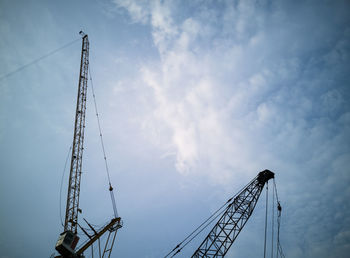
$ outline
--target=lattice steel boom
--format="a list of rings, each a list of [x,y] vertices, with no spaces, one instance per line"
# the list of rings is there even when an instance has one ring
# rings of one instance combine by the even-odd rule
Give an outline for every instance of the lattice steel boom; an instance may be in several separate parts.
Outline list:
[[[68,189],[65,220],[64,229],[65,231],[69,230],[76,234],[77,230],[79,203],[80,185],[82,169],[82,163],[84,136],[85,122],[86,100],[87,88],[89,57],[89,46],[88,35],[84,35],[82,39],[82,46],[80,70],[79,82],[77,98],[77,104],[76,109],[74,133],[71,162]]]
[[[63,257],[76,257],[74,250],[79,240],[77,233],[78,221],[78,212],[80,211],[79,206],[80,185],[82,170],[82,163],[85,123],[86,101],[88,74],[89,56],[89,45],[88,36],[82,32],[79,33],[82,35],[82,46],[80,70],[75,119],[74,134],[73,138],[71,162],[69,179],[64,228],[64,232],[61,233],[55,248]]]
[[[113,192],[113,188],[110,182],[105,154],[103,150],[109,182],[109,190],[111,195],[113,208],[116,215],[104,228],[96,229],[84,219],[94,234],[87,232],[78,222],[78,213],[82,211],[79,207],[80,185],[82,170],[82,162],[84,147],[83,148],[84,140],[85,120],[87,88],[89,65],[89,43],[88,36],[81,31],[82,39],[82,45],[80,69],[75,120],[73,143],[68,189],[64,230],[60,235],[55,247],[59,254],[56,258],[84,258],[84,253],[90,246],[93,254],[93,246],[96,240],[98,244],[100,257],[110,257],[115,240],[117,231],[122,227],[121,217],[117,217],[116,207]],[[79,239],[77,230],[78,226],[89,239],[75,251]],[[105,247],[101,254],[100,242],[100,238],[108,231],[108,236],[105,242]],[[102,146],[103,148],[102,135],[99,120],[98,121]],[[98,115],[95,101],[96,116]],[[90,75],[90,80],[92,80]],[[93,97],[95,97],[93,92]]]
[[[227,252],[251,215],[254,209],[265,184],[269,179],[274,178],[274,173],[268,170],[264,170],[257,175],[229,204],[225,211],[217,223],[212,229],[200,246],[191,257],[224,257]]]

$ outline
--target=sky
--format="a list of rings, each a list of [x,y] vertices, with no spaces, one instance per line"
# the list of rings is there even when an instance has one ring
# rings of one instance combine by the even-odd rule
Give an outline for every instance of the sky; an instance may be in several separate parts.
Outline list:
[[[82,30],[89,36],[91,73],[101,122],[107,158],[119,214],[124,222],[123,228],[119,230],[112,257],[163,257],[214,211],[264,169],[273,170],[282,207],[280,239],[286,257],[347,257],[350,252],[350,102],[350,1],[332,1],[208,0],[176,1],[90,0],[86,1],[0,0],[0,219],[0,258],[50,257],[62,228],[61,219],[64,215],[68,175],[64,167],[72,140],[75,105],[79,74],[81,42],[78,32]],[[89,83],[80,201],[81,215],[94,225],[102,225],[111,219],[113,214],[91,91]],[[265,197],[263,193],[252,216],[225,257],[263,257],[264,243]],[[202,234],[177,256],[190,257],[206,235]],[[68,46],[16,72],[11,72],[71,42]]]

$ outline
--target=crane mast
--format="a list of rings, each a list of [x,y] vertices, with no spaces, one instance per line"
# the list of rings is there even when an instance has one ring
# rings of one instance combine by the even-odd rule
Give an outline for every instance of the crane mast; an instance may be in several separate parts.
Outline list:
[[[64,230],[61,234],[56,244],[55,249],[62,255],[55,257],[72,258],[81,258],[85,257],[83,253],[87,248],[92,247],[97,240],[98,242],[100,257],[106,257],[110,257],[116,236],[117,230],[122,227],[122,222],[120,217],[117,217],[115,202],[113,191],[110,181],[109,182],[109,190],[111,195],[113,207],[115,211],[115,216],[107,225],[100,229],[96,230],[84,219],[94,233],[93,235],[90,234],[78,224],[78,213],[82,211],[79,207],[80,186],[82,170],[82,164],[85,123],[86,103],[89,62],[89,43],[88,36],[81,31],[80,30],[80,35],[82,35],[82,44],[79,80],[75,118],[73,142],[68,188],[65,217]],[[80,247],[75,251],[79,239],[77,230],[79,226],[88,238],[88,240]],[[108,231],[108,236],[101,256],[100,239]],[[102,135],[100,131],[101,140],[102,142]]]
[[[76,234],[77,232],[78,221],[79,203],[80,185],[82,169],[82,163],[84,136],[85,123],[86,103],[89,57],[89,44],[88,35],[84,35],[82,39],[82,44],[81,59],[78,90],[76,111],[73,142],[72,147],[72,152],[70,170],[68,190],[64,228],[64,231],[70,231]]]
[[[89,54],[89,45],[88,36],[81,31],[80,30],[80,35],[82,35],[82,45],[81,58],[78,89],[76,110],[75,117],[74,134],[73,139],[71,160],[66,207],[64,230],[60,235],[55,248],[63,257],[77,257],[74,250],[79,240],[79,238],[77,234],[78,220],[79,205],[80,185],[82,170],[82,162],[84,137],[86,105],[87,85],[88,76]]]
[[[223,214],[196,251],[192,256],[192,258],[203,257],[224,257],[227,252],[242,229],[250,217],[255,207],[261,193],[266,182],[274,177],[274,173],[268,170],[264,170],[257,175],[244,189],[239,192],[233,200],[229,200],[230,203]]]

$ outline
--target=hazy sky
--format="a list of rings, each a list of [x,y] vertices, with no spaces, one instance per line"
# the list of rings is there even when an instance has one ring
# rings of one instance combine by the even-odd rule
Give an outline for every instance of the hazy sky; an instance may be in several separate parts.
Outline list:
[[[350,252],[350,102],[350,1],[271,1],[267,0],[217,1],[150,1],[142,0],[38,1],[0,0],[0,204],[0,258],[49,257],[62,230],[60,219],[60,184],[65,161],[73,135],[73,126],[80,60],[81,43],[78,32],[83,29],[90,39],[90,64],[102,126],[112,182],[115,188],[118,211],[125,225],[118,233],[112,257],[162,257],[231,196],[252,179],[260,171],[267,168],[275,172],[282,209],[281,241],[286,257],[347,257]],[[81,216],[97,226],[106,222],[113,216],[91,93],[89,88],[80,205],[83,211]],[[265,198],[263,193],[252,216],[226,257],[263,257]],[[76,39],[75,43],[20,71],[4,77],[8,73]],[[204,238],[201,234],[198,239],[177,257],[189,257]],[[68,177],[66,172],[63,183],[61,213],[64,214]]]

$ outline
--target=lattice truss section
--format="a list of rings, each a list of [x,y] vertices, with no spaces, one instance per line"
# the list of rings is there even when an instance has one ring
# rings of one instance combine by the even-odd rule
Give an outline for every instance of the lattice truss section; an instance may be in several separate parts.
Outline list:
[[[82,49],[79,81],[77,103],[75,121],[73,144],[71,161],[69,182],[68,189],[66,212],[64,230],[69,230],[77,234],[77,228],[79,205],[80,181],[81,179],[82,167],[83,146],[84,138],[85,120],[86,102],[87,86],[88,76],[89,54],[89,43],[87,35],[84,35],[82,43]]]
[[[270,178],[267,178],[263,171],[246,187],[238,194],[228,206],[222,216],[196,251],[192,257],[223,257],[227,252],[251,215],[259,198],[265,183]],[[270,174],[266,175],[270,177]]]

